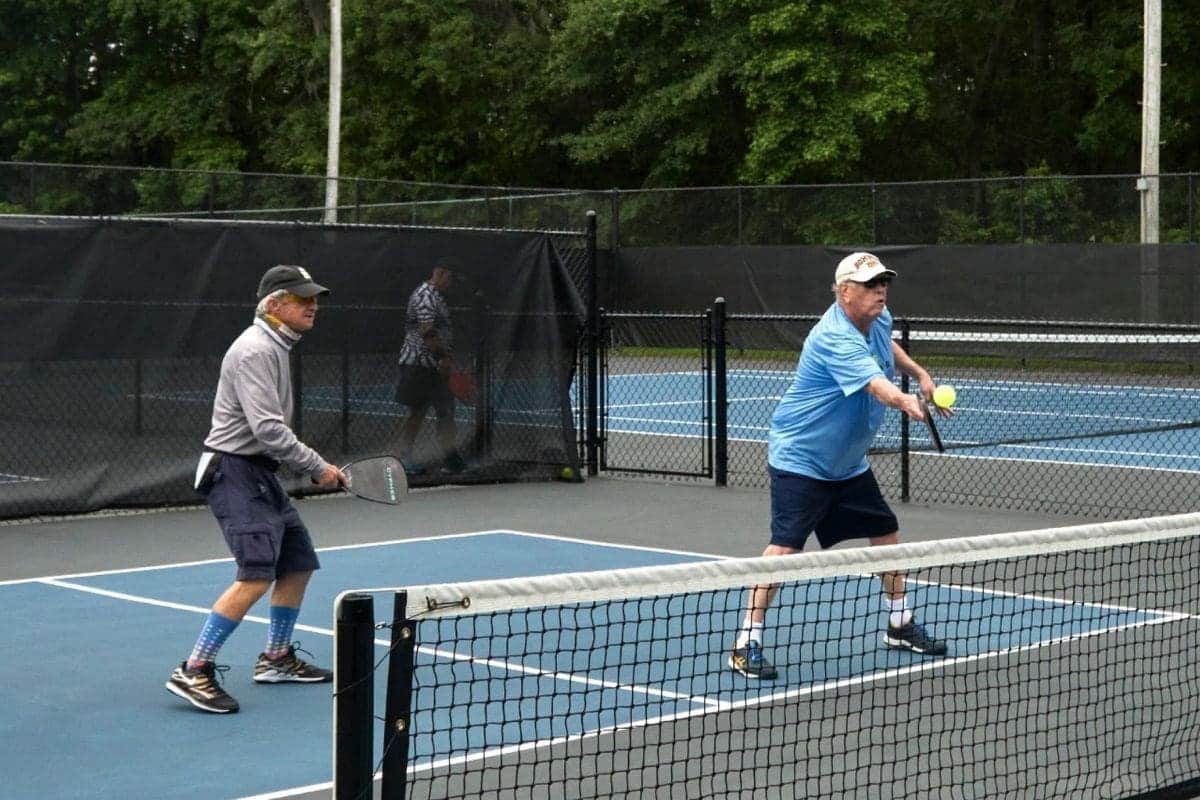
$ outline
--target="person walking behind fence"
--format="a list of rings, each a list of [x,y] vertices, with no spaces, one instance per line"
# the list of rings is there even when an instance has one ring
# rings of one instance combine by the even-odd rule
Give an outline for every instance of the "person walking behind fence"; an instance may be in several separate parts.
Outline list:
[[[396,394],[397,402],[408,407],[408,416],[402,425],[400,438],[401,458],[409,475],[425,474],[426,469],[416,456],[416,441],[423,426],[427,410],[432,407],[437,414],[436,431],[443,473],[451,474],[463,471],[466,466],[456,449],[454,402],[448,383],[452,368],[453,336],[450,312],[445,296],[453,284],[454,272],[444,261],[412,292],[406,308],[405,335],[399,356],[399,377]]]
[[[314,325],[320,297],[329,293],[300,266],[280,265],[266,270],[257,289],[258,304],[253,322],[232,344],[223,358],[213,408],[212,423],[197,470],[196,489],[205,496],[237,565],[236,579],[215,602],[188,657],[173,671],[165,688],[204,712],[237,713],[240,704],[221,687],[216,674],[228,669],[215,664],[219,649],[255,603],[271,589],[270,622],[266,645],[255,665],[253,679],[260,684],[330,682],[333,673],[300,659],[291,638],[308,582],[320,565],[308,531],[275,474],[281,463],[310,478],[321,487],[332,488],[347,483],[344,473],[298,439],[290,426],[294,403],[288,353]]]
[[[923,420],[935,386],[928,373],[892,340],[892,317],[886,305],[889,285],[897,274],[872,254],[859,252],[840,260],[832,288],[835,300],[804,341],[793,381],[781,399],[771,419],[768,441],[768,468],[771,486],[771,538],[763,556],[781,555],[799,552],[814,529],[822,549],[852,538],[868,537],[872,545],[898,543],[898,522],[881,493],[865,455],[888,407],[898,409],[914,420]],[[743,627],[727,660],[730,668],[749,678],[774,678],[778,672],[763,652],[766,613],[779,588],[775,584],[752,587]],[[880,575],[888,623],[882,639],[887,646],[933,655],[945,654],[948,648],[917,622],[909,605],[902,573],[891,572]],[[896,368],[919,382],[922,398],[902,392],[892,381]]]

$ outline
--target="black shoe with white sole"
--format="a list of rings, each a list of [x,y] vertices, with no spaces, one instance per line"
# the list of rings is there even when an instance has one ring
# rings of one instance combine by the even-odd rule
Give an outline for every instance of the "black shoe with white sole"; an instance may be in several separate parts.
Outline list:
[[[239,709],[239,703],[221,687],[217,678],[217,672],[223,673],[229,668],[224,666],[219,667],[210,662],[193,669],[188,669],[186,660],[172,672],[170,679],[165,685],[167,690],[202,710],[213,713],[236,713]]]

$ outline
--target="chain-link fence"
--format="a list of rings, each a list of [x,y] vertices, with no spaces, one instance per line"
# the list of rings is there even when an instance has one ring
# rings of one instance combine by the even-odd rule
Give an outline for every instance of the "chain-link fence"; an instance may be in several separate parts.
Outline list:
[[[918,182],[791,186],[760,186],[613,191],[609,217],[613,219],[612,246],[779,245],[853,245],[876,246],[912,244],[1133,243],[1141,241],[1139,175],[1110,176],[1034,176]],[[1190,173],[1157,176],[1159,191],[1160,242],[1196,242],[1198,174]]]
[[[896,339],[941,383],[957,387],[956,414],[938,425],[947,451],[936,453],[925,426],[890,411],[875,438],[870,460],[883,491],[894,499],[1115,518],[1196,510],[1200,478],[1200,326],[913,318],[895,320]],[[798,351],[817,316],[728,315],[724,328],[709,337],[684,315],[618,314],[609,362],[621,365],[605,372],[606,447],[620,446],[623,457],[649,472],[711,474],[694,468],[712,418],[716,457],[712,473],[737,486],[766,488],[766,444],[772,411],[793,380]],[[716,352],[711,382],[700,357],[708,345],[724,338],[724,359]],[[724,418],[713,408],[723,393],[727,399]],[[897,378],[903,389],[916,392],[916,386]]]
[[[597,211],[599,243],[609,248],[680,245],[853,245],[1063,243],[1136,243],[1140,241],[1140,204],[1147,178],[1129,174],[1089,176],[1025,176],[935,181],[591,191],[551,188],[477,186],[345,177],[338,179],[337,221],[347,223],[554,230],[575,228],[586,210]],[[0,166],[0,213],[204,217],[238,219],[326,221],[326,178],[322,176],[3,162]],[[1157,187],[1161,243],[1196,242],[1198,173],[1151,176]]]
[[[712,478],[713,474],[712,355],[711,312],[700,314],[653,315],[610,313],[603,317],[602,340],[604,344],[601,371],[601,469],[621,473],[647,473],[664,476]]]

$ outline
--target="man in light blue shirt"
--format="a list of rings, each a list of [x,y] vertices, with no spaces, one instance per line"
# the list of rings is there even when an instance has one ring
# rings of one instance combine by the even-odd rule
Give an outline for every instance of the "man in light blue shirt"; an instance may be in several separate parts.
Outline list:
[[[872,254],[859,252],[842,259],[835,272],[834,302],[805,339],[793,382],[779,402],[771,421],[768,443],[768,461],[771,484],[772,536],[764,556],[798,553],[814,530],[823,549],[848,539],[868,537],[873,545],[898,543],[898,522],[882,495],[865,456],[889,406],[923,422],[935,386],[928,373],[892,340],[892,317],[886,306],[889,282],[897,275]],[[885,572],[881,577],[884,608],[890,614],[884,644],[934,656],[947,653],[945,644],[933,638],[914,618],[906,598],[903,575]],[[774,678],[777,671],[762,653],[766,611],[776,595],[776,586],[753,587],[744,626],[729,657],[729,667],[749,678]],[[892,382],[897,369],[918,381],[923,398],[903,392]]]

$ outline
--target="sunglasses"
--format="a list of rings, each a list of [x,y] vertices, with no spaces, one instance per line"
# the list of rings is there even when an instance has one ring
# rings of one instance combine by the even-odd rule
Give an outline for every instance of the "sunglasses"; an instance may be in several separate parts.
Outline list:
[[[312,305],[317,303],[317,297],[304,297],[288,292],[285,297],[285,300],[294,304],[303,306]]]
[[[882,286],[886,287],[890,285],[892,281],[891,276],[879,276],[861,284],[867,288],[872,289]]]

